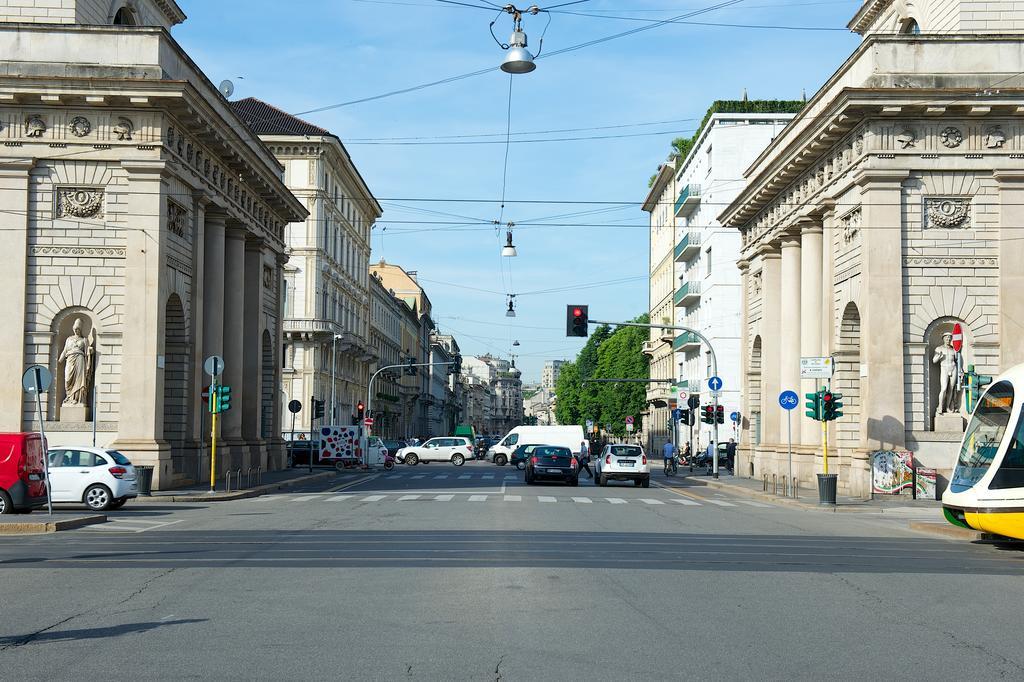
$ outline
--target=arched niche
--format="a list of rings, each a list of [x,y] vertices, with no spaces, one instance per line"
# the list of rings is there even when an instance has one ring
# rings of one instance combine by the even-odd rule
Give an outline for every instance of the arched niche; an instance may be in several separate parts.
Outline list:
[[[924,383],[924,395],[926,399],[926,422],[929,426],[929,430],[935,430],[933,419],[938,407],[938,399],[941,388],[941,373],[940,366],[933,362],[935,350],[943,344],[943,334],[952,332],[955,324],[959,323],[963,334],[963,345],[962,349],[963,369],[974,363],[973,334],[967,322],[955,316],[942,316],[935,319],[928,325],[922,338],[925,348],[923,361],[926,365],[923,369]]]
[[[80,306],[70,306],[57,313],[51,323],[50,367],[54,376],[54,385],[49,393],[48,412],[52,421],[61,421],[64,403],[67,396],[65,372],[66,368],[66,361],[60,361],[67,339],[73,335],[75,322],[80,320],[82,325],[81,334],[91,345],[93,352],[87,371],[86,379],[88,390],[88,396],[86,402],[88,408],[84,418],[90,420],[94,419],[93,411],[95,407],[92,394],[100,351],[95,340],[99,330],[95,313],[90,309]]]

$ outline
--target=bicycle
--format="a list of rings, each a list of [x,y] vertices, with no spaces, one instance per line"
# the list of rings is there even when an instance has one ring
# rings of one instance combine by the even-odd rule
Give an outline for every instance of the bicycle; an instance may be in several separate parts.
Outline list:
[[[678,471],[678,467],[677,462],[675,457],[665,460],[664,467],[664,474],[667,476],[674,476]]]

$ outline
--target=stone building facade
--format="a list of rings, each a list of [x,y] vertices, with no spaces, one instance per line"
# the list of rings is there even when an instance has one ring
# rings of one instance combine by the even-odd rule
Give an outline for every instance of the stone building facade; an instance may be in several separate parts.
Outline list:
[[[252,97],[231,103],[234,110],[255,131],[283,165],[286,184],[310,213],[306,221],[286,226],[287,261],[284,278],[284,390],[287,400],[299,400],[306,407],[296,417],[296,431],[309,432],[311,411],[308,407],[312,395],[325,401],[325,423],[354,424],[358,402],[366,400],[370,371],[378,359],[370,340],[369,262],[371,230],[382,211],[338,136]]]
[[[373,432],[383,438],[392,439],[401,438],[406,432],[401,406],[401,386],[402,370],[393,368],[403,361],[402,330],[403,319],[411,312],[404,302],[396,298],[392,292],[385,288],[376,274],[369,276],[370,292],[370,344],[379,360],[372,370],[393,367],[380,372],[373,387],[372,416],[375,420]]]
[[[800,357],[833,355],[838,368],[830,386],[844,395],[845,414],[831,429],[832,472],[838,471],[840,490],[855,496],[870,493],[870,452],[908,448],[922,464],[948,476],[963,429],[962,414],[938,414],[939,375],[934,353],[957,322],[964,330],[963,361],[987,375],[1024,361],[1024,340],[1015,332],[1024,318],[1024,246],[1017,228],[1024,223],[1024,129],[1019,114],[1024,103],[1024,36],[1016,27],[1024,16],[1004,16],[1005,22],[988,35],[966,20],[969,10],[994,3],[932,1],[907,2],[866,1],[850,27],[865,36],[863,42],[767,150],[747,170],[748,187],[721,216],[722,223],[739,228],[742,238],[745,445],[738,465],[744,474],[786,474],[785,419],[776,399],[781,389],[812,392],[816,381],[800,379]],[[807,486],[822,469],[821,427],[798,410],[794,432],[796,473]],[[945,23],[951,15],[963,18],[955,25]]]
[[[15,0],[0,7],[0,203],[4,215],[0,251],[10,256],[0,278],[6,297],[0,352],[0,431],[35,429],[34,402],[20,391],[22,372],[32,364],[49,366],[57,380],[44,399],[47,433],[51,444],[89,444],[95,422],[98,444],[118,448],[138,464],[154,465],[154,485],[159,488],[209,479],[207,449],[209,418],[199,397],[209,378],[202,372],[203,357],[219,354],[227,364],[221,382],[233,386],[233,409],[222,418],[220,469],[283,466],[280,426],[281,287],[285,224],[304,218],[307,212],[283,184],[281,167],[168,32],[185,17],[172,0],[122,2]],[[66,378],[69,360],[62,352],[77,326],[87,343],[87,373],[74,387]]]

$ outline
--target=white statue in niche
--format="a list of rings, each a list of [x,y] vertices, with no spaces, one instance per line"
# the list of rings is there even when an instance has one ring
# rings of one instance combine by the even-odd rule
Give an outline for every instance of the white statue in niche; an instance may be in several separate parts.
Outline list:
[[[64,371],[65,393],[64,405],[83,406],[87,405],[89,394],[89,380],[92,368],[95,344],[95,331],[91,332],[89,341],[83,335],[81,317],[73,323],[73,332],[65,341],[64,348],[58,359],[58,363],[65,362]]]
[[[952,333],[947,332],[942,335],[943,344],[935,349],[932,359],[933,364],[939,365],[940,371],[940,387],[938,402],[937,414],[958,413],[961,400],[961,392],[963,388],[963,376],[964,372],[962,354],[954,349],[952,345]]]

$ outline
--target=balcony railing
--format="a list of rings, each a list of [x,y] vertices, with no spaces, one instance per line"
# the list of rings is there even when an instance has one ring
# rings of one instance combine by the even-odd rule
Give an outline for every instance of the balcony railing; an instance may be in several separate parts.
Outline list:
[[[682,217],[689,216],[696,208],[699,204],[701,199],[701,186],[698,184],[687,184],[681,191],[678,198],[675,203],[675,213],[676,217]]]
[[[674,258],[675,262],[685,262],[700,252],[701,238],[700,232],[688,232],[683,237],[676,245],[674,249]]]
[[[700,346],[700,341],[698,337],[691,332],[685,332],[675,337],[673,344],[673,349],[676,351],[683,351]]]
[[[683,307],[699,299],[701,294],[701,283],[698,281],[687,281],[681,285],[674,295],[674,305],[677,307]]]

